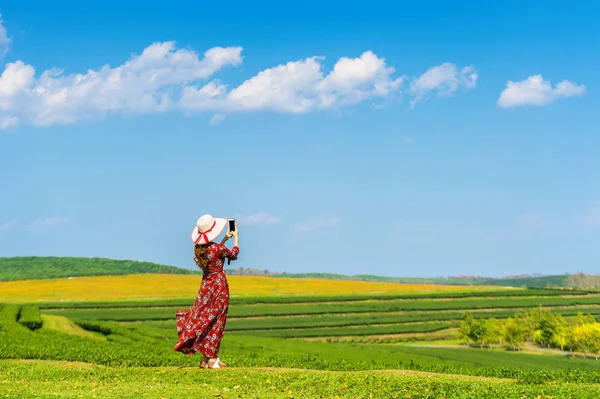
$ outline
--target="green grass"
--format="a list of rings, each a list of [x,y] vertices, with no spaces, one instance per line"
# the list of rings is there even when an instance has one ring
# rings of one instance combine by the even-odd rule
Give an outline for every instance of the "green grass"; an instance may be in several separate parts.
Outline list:
[[[95,333],[85,330],[75,323],[66,317],[53,315],[42,315],[43,323],[43,328],[49,330],[53,330],[62,332],[71,335],[75,335],[84,337],[101,339],[105,339],[105,336],[103,334]]]
[[[34,279],[40,279],[61,278],[75,276],[121,275],[143,273],[178,274],[187,274],[198,273],[191,270],[145,262],[122,260],[115,260],[99,258],[55,257],[0,257],[0,281],[10,281]]]
[[[600,386],[584,384],[558,384],[524,385],[514,381],[418,373],[400,373],[395,371],[329,372],[302,370],[280,370],[257,368],[234,369],[213,371],[194,368],[180,369],[160,367],[156,368],[130,368],[125,371],[121,368],[83,364],[72,364],[61,362],[44,362],[0,361],[0,396],[27,398],[42,397],[105,398],[182,398],[186,397],[249,398],[349,398],[353,399],[372,398],[405,398],[420,399],[443,398],[448,399],[549,398],[562,398],[595,399],[600,396]]]

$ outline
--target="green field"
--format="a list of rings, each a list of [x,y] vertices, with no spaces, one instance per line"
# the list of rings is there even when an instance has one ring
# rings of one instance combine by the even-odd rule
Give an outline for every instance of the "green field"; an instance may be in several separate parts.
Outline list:
[[[476,320],[508,320],[521,310],[544,308],[571,321],[579,313],[600,317],[600,295],[592,292],[543,289],[500,289],[479,291],[314,296],[232,297],[227,326],[220,356],[231,368],[227,370],[209,371],[198,369],[199,357],[183,355],[172,350],[176,340],[175,311],[190,306],[194,298],[186,299],[77,302],[0,305],[0,397],[183,397],[187,395],[198,397],[312,398],[316,397],[365,398],[473,398],[600,398],[600,361],[578,354],[574,356],[528,344],[519,351],[508,350],[502,345],[493,349],[461,346],[458,333],[465,312],[469,310]]]

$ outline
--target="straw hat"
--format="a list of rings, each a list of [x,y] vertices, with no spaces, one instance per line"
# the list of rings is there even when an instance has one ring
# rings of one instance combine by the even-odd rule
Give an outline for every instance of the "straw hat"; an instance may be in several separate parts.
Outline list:
[[[191,233],[191,239],[194,244],[206,244],[213,241],[223,230],[227,224],[227,219],[221,218],[214,218],[210,214],[205,214],[200,217],[197,221],[196,225]]]

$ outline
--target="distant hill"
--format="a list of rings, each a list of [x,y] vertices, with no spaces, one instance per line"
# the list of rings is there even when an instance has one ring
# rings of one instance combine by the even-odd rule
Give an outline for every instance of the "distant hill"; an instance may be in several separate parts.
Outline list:
[[[176,274],[196,274],[196,271],[152,263],[126,260],[115,260],[100,258],[56,257],[0,257],[0,281],[9,281],[33,279],[43,279],[82,276],[119,275],[145,273]]]
[[[506,278],[494,280],[486,282],[486,285],[508,286],[515,287],[530,287],[535,288],[558,287],[563,287],[570,286],[569,281],[569,275],[551,275],[553,276],[534,277]]]
[[[356,275],[352,276],[340,274],[326,273],[285,273],[271,272],[266,270],[237,268],[239,269],[226,269],[227,274],[232,275],[244,275],[277,277],[298,278],[312,278],[334,280],[349,280],[398,283],[419,284],[434,284],[457,285],[485,285],[540,288],[573,286],[572,282],[568,275],[562,275],[542,276],[538,275],[528,276],[518,276],[502,278],[497,278],[474,276],[444,277],[425,278],[387,277],[372,275]]]

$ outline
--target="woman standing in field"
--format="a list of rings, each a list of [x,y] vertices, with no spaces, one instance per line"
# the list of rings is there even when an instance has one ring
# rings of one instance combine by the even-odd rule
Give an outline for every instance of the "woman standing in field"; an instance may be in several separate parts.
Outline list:
[[[224,332],[229,304],[229,286],[223,269],[225,259],[236,260],[239,252],[238,229],[229,230],[220,244],[213,242],[223,230],[227,223],[227,219],[214,218],[210,215],[204,215],[198,219],[190,237],[195,245],[194,251],[195,255],[194,260],[203,273],[203,280],[193,306],[185,311],[176,311],[177,332],[180,339],[173,350],[188,354],[194,354],[200,351],[203,355],[200,366],[204,368],[222,368],[227,366],[217,357]],[[230,251],[224,244],[232,235],[234,239],[234,246]]]

